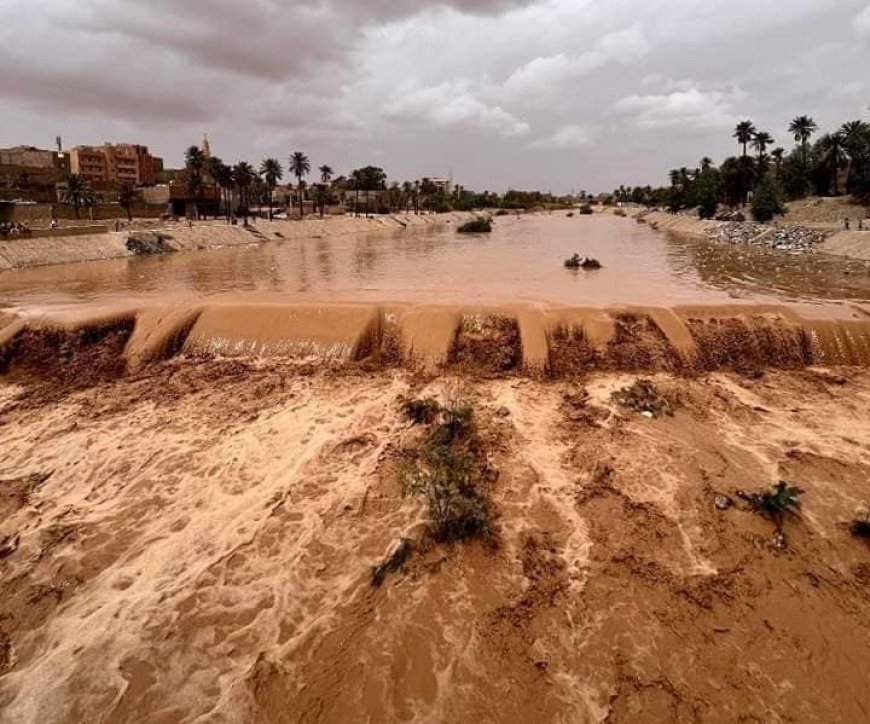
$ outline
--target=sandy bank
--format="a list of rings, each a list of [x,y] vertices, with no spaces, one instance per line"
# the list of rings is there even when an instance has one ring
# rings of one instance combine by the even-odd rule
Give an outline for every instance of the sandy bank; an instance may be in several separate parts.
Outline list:
[[[870,550],[847,532],[856,507],[870,499],[870,376],[857,371],[771,373],[757,380],[725,374],[687,379],[658,375],[655,384],[680,400],[675,416],[652,420],[614,405],[610,392],[635,380],[626,374],[593,375],[581,383],[542,383],[512,378],[447,383],[393,370],[355,373],[241,361],[168,363],[133,377],[74,392],[0,381],[0,536],[16,536],[17,548],[0,561],[0,710],[9,722],[143,721],[350,722],[398,720],[588,722],[862,721],[870,705],[865,673],[870,669]],[[400,414],[397,398],[403,394],[444,396],[448,389],[473,403],[491,469],[500,545],[491,549],[472,543],[418,551],[378,589],[370,587],[370,569],[398,537],[413,535],[423,514],[419,501],[402,496],[397,467],[418,433]],[[780,478],[804,488],[802,517],[786,520],[787,551],[774,548],[774,525],[739,503],[725,512],[714,509],[714,494],[765,487]]]
[[[437,228],[468,218],[468,214],[453,213],[436,215],[419,215],[407,214],[369,218],[338,217],[321,219],[312,218],[301,221],[260,221],[248,227],[239,225],[231,226],[222,221],[194,222],[191,229],[183,222],[149,227],[149,231],[165,236],[167,251],[190,251],[248,245],[271,240],[333,237],[346,235]],[[126,247],[130,231],[46,238],[18,239],[0,241],[0,271],[38,266],[134,257],[135,253]]]

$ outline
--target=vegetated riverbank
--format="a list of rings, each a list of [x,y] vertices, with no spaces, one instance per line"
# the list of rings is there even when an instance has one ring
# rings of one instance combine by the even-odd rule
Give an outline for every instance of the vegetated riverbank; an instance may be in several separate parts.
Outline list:
[[[148,222],[133,230],[41,238],[18,238],[0,241],[0,271],[48,265],[134,257],[146,253],[167,253],[241,246],[271,241],[334,237],[348,235],[436,228],[466,220],[473,215],[458,213],[427,215],[401,214],[368,218],[358,217],[311,218],[301,221],[272,221],[260,220],[249,226],[227,224],[221,220],[193,222],[191,227],[186,222],[164,223]]]
[[[669,721],[861,721],[870,706],[865,678],[870,662],[870,549],[849,531],[856,508],[870,499],[870,373],[852,368],[680,377],[655,373],[644,395],[667,400],[665,406],[613,393],[638,381],[634,372],[609,372],[549,383],[502,375],[444,377],[397,369],[246,359],[175,358],[118,379],[107,365],[69,353],[67,379],[22,368],[0,386],[0,709],[10,721],[193,721],[200,716],[260,722],[399,720],[652,722]],[[402,399],[466,401],[473,411],[477,458],[485,467],[495,540],[446,544],[425,542],[426,506],[402,490],[404,465],[419,445],[420,428],[406,419]],[[735,493],[765,489],[781,478],[804,489],[802,515],[784,520],[785,550],[779,543],[774,522],[751,512]],[[371,586],[371,570],[404,538],[412,549],[378,587]],[[718,511],[716,495],[729,496],[735,505]],[[82,381],[79,365],[105,373]]]

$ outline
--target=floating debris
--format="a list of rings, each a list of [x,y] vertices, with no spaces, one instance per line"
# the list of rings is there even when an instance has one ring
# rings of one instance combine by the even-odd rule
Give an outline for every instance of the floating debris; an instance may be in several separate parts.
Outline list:
[[[594,270],[601,269],[602,265],[597,259],[585,257],[581,258],[580,255],[575,253],[571,258],[565,260],[564,265],[567,268],[575,269]]]
[[[714,499],[714,505],[717,510],[724,511],[730,508],[734,505],[734,501],[729,496],[721,494],[717,494]]]

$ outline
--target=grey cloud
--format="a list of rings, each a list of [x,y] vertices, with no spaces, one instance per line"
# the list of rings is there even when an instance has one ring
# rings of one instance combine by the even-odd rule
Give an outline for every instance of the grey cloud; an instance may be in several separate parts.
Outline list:
[[[375,161],[403,177],[453,172],[468,187],[606,188],[621,183],[662,183],[665,169],[735,152],[729,126],[737,117],[749,117],[786,143],[783,127],[794,114],[812,114],[826,128],[866,111],[870,96],[870,9],[866,0],[793,0],[787,5],[744,0],[364,0],[49,0],[18,2],[0,0],[0,62],[3,66],[2,96],[8,109],[0,134],[4,143],[46,143],[33,133],[62,132],[69,142],[109,141],[115,131],[148,141],[172,163],[178,163],[184,147],[208,130],[220,154],[227,158],[284,157],[297,146],[339,169]]]

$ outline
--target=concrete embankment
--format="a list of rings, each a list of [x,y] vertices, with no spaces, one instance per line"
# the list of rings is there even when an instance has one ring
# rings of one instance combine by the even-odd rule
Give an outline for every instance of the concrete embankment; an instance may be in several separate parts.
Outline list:
[[[143,232],[130,231],[83,234],[79,231],[74,235],[45,238],[17,238],[0,241],[0,271],[47,265],[136,257],[136,250],[127,247],[130,236],[146,233],[161,240],[161,248],[168,253],[248,245],[262,242],[409,230],[423,230],[442,227],[469,218],[468,214],[454,213],[437,215],[398,215],[369,218],[330,218],[299,221],[259,221],[251,226],[229,225],[221,221],[194,222],[190,228],[186,222],[172,223]]]
[[[870,260],[870,231],[842,231],[835,234],[817,246],[818,250],[826,253],[839,255],[857,259]]]
[[[722,222],[700,219],[694,216],[689,216],[659,212],[653,212],[643,216],[642,221],[648,224],[652,228],[660,230],[671,231],[678,233],[700,238],[706,238],[709,231],[717,228]]]

